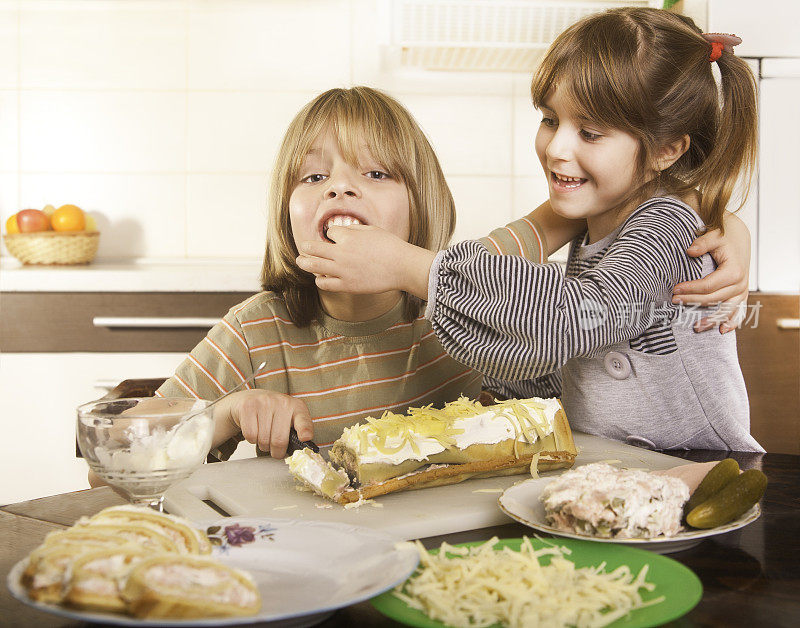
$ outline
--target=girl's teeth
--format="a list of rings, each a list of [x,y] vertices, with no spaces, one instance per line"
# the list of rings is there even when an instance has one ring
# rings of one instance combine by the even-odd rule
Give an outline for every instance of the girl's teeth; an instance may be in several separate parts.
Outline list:
[[[565,177],[553,172],[553,176],[556,182],[568,188],[577,188],[582,184],[583,180],[582,178],[572,177]]]

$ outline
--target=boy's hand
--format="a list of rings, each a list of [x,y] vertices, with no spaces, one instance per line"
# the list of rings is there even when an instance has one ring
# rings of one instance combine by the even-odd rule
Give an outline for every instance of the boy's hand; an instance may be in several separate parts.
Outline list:
[[[318,288],[326,291],[365,294],[375,294],[395,290],[405,291],[427,300],[428,274],[436,253],[415,246],[380,228],[364,225],[352,225],[347,227],[331,227],[326,234],[334,243],[311,241],[301,243],[299,247],[300,255],[296,261],[300,268],[315,275]]]
[[[733,214],[726,213],[724,220],[726,232],[724,236],[717,230],[710,231],[696,239],[687,251],[690,256],[697,257],[710,252],[718,266],[714,272],[703,278],[694,281],[677,284],[674,290],[673,303],[697,304],[703,306],[719,305],[719,309],[711,316],[704,318],[695,325],[695,331],[704,331],[719,326],[720,334],[735,330],[745,315],[749,290],[750,233],[743,221]]]
[[[248,442],[256,444],[262,451],[269,452],[272,457],[281,458],[285,456],[288,446],[290,429],[293,425],[301,441],[313,440],[313,425],[307,406],[303,401],[288,395],[269,391],[256,389],[234,393],[227,399],[225,409],[229,421],[235,425]]]

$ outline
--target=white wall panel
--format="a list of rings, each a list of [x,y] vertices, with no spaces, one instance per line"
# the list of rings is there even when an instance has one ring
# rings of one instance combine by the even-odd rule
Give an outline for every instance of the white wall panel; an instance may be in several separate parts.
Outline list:
[[[268,2],[234,0],[225,2],[191,2],[189,17],[189,59],[188,84],[190,89],[290,90],[305,89],[324,90],[350,81],[350,10],[348,0],[279,0]]]
[[[759,255],[758,282],[759,290],[769,292],[800,292],[800,178],[797,173],[800,162],[796,150],[800,142],[800,128],[794,121],[797,114],[797,103],[800,98],[800,76],[793,78],[769,78],[761,81],[761,128],[759,174],[759,204],[758,221]]]
[[[18,32],[19,28],[19,18],[18,3],[4,0],[0,4],[0,89],[14,89],[18,88],[19,44]]]
[[[21,84],[22,88],[103,89],[132,88],[174,89],[185,86],[186,64],[186,25],[184,3],[178,2],[130,1],[126,2],[92,2],[50,1],[50,2],[21,2]]]
[[[16,171],[18,164],[18,151],[19,147],[18,138],[18,95],[16,91],[3,89],[0,93],[0,171]]]
[[[21,99],[21,169],[27,171],[78,172],[172,172],[185,170],[186,150],[186,95],[175,92],[77,91],[23,91]]]
[[[189,92],[188,113],[188,169],[193,172],[242,172],[262,173],[271,168],[280,143],[291,120],[307,102],[316,96],[315,92],[193,92]]]
[[[453,243],[468,239],[472,239],[486,236],[494,229],[511,221],[511,177],[477,176],[448,176],[447,180],[454,198],[457,214],[456,230],[452,239]]]
[[[511,113],[511,104],[508,98],[500,96],[459,96],[397,95],[398,99],[407,106],[431,141],[446,175],[478,174],[482,175],[511,176],[511,157],[509,148],[512,136]]]
[[[0,425],[5,435],[13,435],[5,453],[0,460],[0,477],[6,478],[0,485],[0,505],[49,495],[89,488],[87,480],[88,464],[75,456],[75,410],[78,405],[102,396],[105,391],[93,387],[94,380],[102,378],[168,377],[185,356],[178,353],[124,353],[46,353],[12,354],[0,354]],[[48,372],[58,375],[49,378],[46,394],[42,394],[40,374]]]
[[[18,177],[17,173],[0,173],[0,230],[4,234],[6,233],[5,224],[8,217],[16,213],[20,208],[18,197]],[[6,254],[5,244],[3,242],[3,254]],[[0,289],[2,289],[2,277],[0,277]]]
[[[217,257],[259,260],[263,258],[266,234],[266,217],[268,172],[262,175],[210,175],[192,174],[188,175],[187,200],[187,256],[203,258]]]

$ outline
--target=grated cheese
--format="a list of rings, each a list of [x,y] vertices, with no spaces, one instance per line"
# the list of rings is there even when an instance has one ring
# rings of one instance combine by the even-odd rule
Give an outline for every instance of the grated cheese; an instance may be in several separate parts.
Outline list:
[[[564,556],[571,553],[567,547],[548,546],[535,551],[526,536],[518,552],[505,548],[494,550],[499,540],[495,537],[485,543],[472,547],[453,547],[443,542],[437,555],[429,554],[420,542],[416,541],[421,561],[416,574],[404,584],[395,588],[393,594],[411,607],[426,613],[430,618],[455,627],[476,628],[499,623],[508,627],[559,626],[599,627],[608,625],[632,611],[664,601],[664,596],[646,602],[642,600],[638,590],[652,591],[656,585],[646,582],[647,564],[635,576],[627,566],[621,566],[609,573],[605,572],[605,562],[595,567],[578,567]],[[539,557],[550,556],[552,561],[546,566],[539,565]]]
[[[363,496],[359,496],[359,498],[356,502],[352,502],[344,504],[344,509],[350,509],[359,508],[364,505],[370,505],[374,507],[380,508],[384,505],[372,499],[364,499]]]
[[[531,477],[535,479],[539,479],[538,468],[538,464],[540,457],[540,452],[536,452],[532,457],[531,463],[529,468]]]

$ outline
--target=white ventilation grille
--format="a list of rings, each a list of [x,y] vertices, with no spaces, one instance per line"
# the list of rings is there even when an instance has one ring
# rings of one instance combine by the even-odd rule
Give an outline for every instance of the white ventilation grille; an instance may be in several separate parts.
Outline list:
[[[394,0],[392,22],[392,46],[401,50],[401,64],[435,70],[492,71],[532,71],[548,47],[559,33],[571,24],[587,15],[612,8],[626,6],[644,6],[661,7],[663,0],[602,1],[585,2],[565,0]]]

